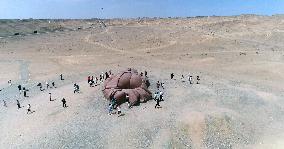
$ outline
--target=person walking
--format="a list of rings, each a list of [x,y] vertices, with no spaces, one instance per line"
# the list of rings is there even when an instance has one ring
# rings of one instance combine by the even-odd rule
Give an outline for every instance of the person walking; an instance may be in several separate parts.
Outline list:
[[[193,84],[193,80],[191,75],[190,74],[189,79],[190,84]]]
[[[49,84],[46,80],[46,88],[48,89],[49,88]]]
[[[149,77],[147,76],[147,72],[146,69],[144,73],[145,77]]]
[[[32,105],[28,104],[27,109],[27,114],[29,114],[33,113],[31,110],[31,106]]]
[[[23,87],[24,97],[29,97],[27,95],[27,91],[25,87]]]
[[[52,87],[57,88],[55,86],[55,82],[52,82]]]
[[[19,110],[21,107],[19,100],[15,100],[17,101],[17,106]]]
[[[155,109],[160,107],[160,103],[159,105],[160,101],[160,97],[157,93],[157,96],[154,98],[156,98],[156,102]]]
[[[7,104],[5,100],[3,100],[3,106],[6,107],[7,107]]]

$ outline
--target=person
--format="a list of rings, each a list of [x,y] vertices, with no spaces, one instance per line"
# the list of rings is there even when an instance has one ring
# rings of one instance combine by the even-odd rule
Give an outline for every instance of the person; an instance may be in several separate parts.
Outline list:
[[[111,70],[109,70],[109,75],[112,75]]]
[[[159,102],[160,103],[159,95],[157,93],[156,99],[156,103],[155,108],[159,108],[160,106]]]
[[[110,101],[108,108],[108,114],[111,115],[112,113],[113,107]]]
[[[121,113],[121,109],[119,105],[118,104],[117,109],[118,113],[117,113],[120,117]]]
[[[163,96],[163,92],[161,90],[159,93],[159,97],[160,101],[164,101]]]
[[[143,72],[142,73],[141,71],[140,76],[143,76]]]
[[[15,100],[17,101],[17,106],[19,110],[21,107],[19,100]]]
[[[6,107],[7,107],[7,104],[5,100],[3,100],[3,106]]]
[[[94,83],[94,77],[92,75],[91,78],[92,83]]]
[[[77,91],[77,84],[75,82],[74,87],[74,95]]]
[[[18,85],[18,89],[21,95],[22,87],[21,85],[20,85]]]
[[[46,88],[48,89],[49,88],[49,84],[46,80]]]
[[[96,85],[98,82],[98,77],[96,77],[95,79],[96,83],[95,81]]]
[[[162,88],[163,90],[164,88],[164,82],[161,82],[160,85]]]
[[[171,73],[171,79],[173,79],[174,75],[174,73]]]
[[[67,108],[66,102],[65,98],[62,99],[63,107],[66,108]]]
[[[52,82],[52,85],[55,89],[56,87],[55,86],[55,82]]]
[[[49,97],[50,101],[52,101],[51,94],[52,93],[49,93]]]
[[[109,75],[108,72],[105,72],[105,81],[108,77],[109,79]]]
[[[102,81],[102,75],[100,75],[100,79],[99,79],[101,83]]]
[[[158,80],[156,84],[157,89],[159,89],[160,85],[160,82]]]
[[[8,83],[10,86],[12,85],[11,80],[9,80]]]
[[[38,83],[37,87],[38,85],[40,87],[40,91],[44,91],[42,89],[42,83]]]
[[[129,109],[130,107],[131,109],[130,101],[129,100],[129,96],[127,92],[126,95],[126,101]]]
[[[63,77],[62,73],[61,75],[60,73],[60,80],[64,80]]]
[[[147,71],[144,72],[145,77],[149,77],[147,75]]]
[[[190,84],[193,84],[193,81],[192,76],[189,76],[189,80]]]
[[[198,75],[197,77],[197,83],[195,84],[199,84],[200,79]]]
[[[104,80],[105,76],[104,77],[104,73],[103,71],[101,75],[102,77],[102,82]]]
[[[182,75],[181,78],[182,82],[186,82],[184,80],[184,75]]]
[[[32,113],[33,113],[31,110],[31,106],[32,105],[28,104],[27,109],[27,114]]]
[[[87,78],[88,84],[90,84],[91,78],[91,76],[87,76],[89,77]]]
[[[27,91],[25,87],[23,87],[24,97],[27,97]]]

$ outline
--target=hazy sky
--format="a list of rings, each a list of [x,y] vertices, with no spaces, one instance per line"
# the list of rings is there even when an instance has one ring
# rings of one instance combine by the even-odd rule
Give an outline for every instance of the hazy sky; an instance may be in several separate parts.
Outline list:
[[[0,0],[0,18],[73,18],[121,18],[146,17],[173,17],[178,16],[182,17],[191,16],[218,15],[226,15],[224,16],[243,14],[261,14],[265,15],[280,14],[284,14],[284,0]]]

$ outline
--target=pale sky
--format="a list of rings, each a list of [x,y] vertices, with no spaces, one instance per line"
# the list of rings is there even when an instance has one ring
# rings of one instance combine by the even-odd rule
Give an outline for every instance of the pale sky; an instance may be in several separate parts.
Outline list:
[[[284,0],[0,0],[0,19],[23,18],[125,18],[148,17],[177,17],[218,15],[219,16],[226,16],[244,14],[256,14],[263,15],[284,14]]]

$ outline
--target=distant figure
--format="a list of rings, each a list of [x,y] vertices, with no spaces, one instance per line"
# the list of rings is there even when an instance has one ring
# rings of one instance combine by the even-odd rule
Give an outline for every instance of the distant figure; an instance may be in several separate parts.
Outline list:
[[[98,82],[98,78],[96,77],[95,79],[96,83],[95,81],[96,85]]]
[[[173,79],[174,75],[174,73],[171,73],[171,79]]]
[[[162,82],[161,81],[160,85],[164,90],[164,83]]]
[[[67,108],[66,101],[64,97],[62,100],[63,107],[66,108]]]
[[[55,86],[55,82],[52,82],[52,85],[55,89],[56,87]]]
[[[10,79],[8,82],[9,86],[13,85],[12,84]]]
[[[103,71],[101,75],[102,76],[102,80],[106,79],[105,78],[104,73]]]
[[[7,107],[7,104],[5,100],[3,100],[3,106],[6,107]]]
[[[51,93],[49,93],[49,97],[50,101],[53,101],[51,95]]]
[[[31,106],[32,105],[28,104],[27,109],[27,114],[30,114],[34,112],[35,111],[31,111]]]
[[[48,89],[49,88],[49,84],[46,80],[46,88]]]
[[[145,77],[149,77],[147,75],[147,71],[144,72]]]
[[[126,92],[126,101],[128,105],[128,108],[132,108],[131,107],[129,99],[129,96]]]
[[[155,108],[159,108],[160,106],[159,102],[160,104],[160,97],[158,92],[156,95],[157,96],[153,98],[155,98],[156,102]]]
[[[74,87],[74,95],[76,92],[79,93],[79,84],[78,86],[75,82]]]
[[[42,83],[38,83],[37,87],[38,85],[40,87],[40,91],[43,91],[42,87]]]
[[[118,104],[117,109],[118,113],[117,113],[120,117],[121,113],[121,109],[119,105]]]
[[[24,97],[29,97],[27,95],[27,91],[25,87],[23,87]]]
[[[18,85],[18,89],[20,94],[21,94],[22,88],[22,86],[20,85]]]
[[[109,75],[112,75],[112,73],[110,69],[109,71]]]
[[[158,80],[156,84],[157,89],[159,89],[160,85],[160,82]]]
[[[143,76],[143,72],[142,73],[141,71],[140,76]]]
[[[21,108],[19,100],[15,100],[17,101],[17,106],[19,110]]]
[[[182,82],[186,82],[184,80],[184,75],[182,75],[181,78]]]
[[[61,75],[60,73],[60,80],[64,80],[63,77],[62,73]]]
[[[100,82],[102,82],[102,75],[100,75],[100,79],[99,77]]]
[[[87,81],[88,84],[90,84],[91,78],[91,76],[88,76]]]
[[[105,72],[105,81],[108,77],[109,79],[109,75],[108,72]]]
[[[195,84],[199,84],[200,79],[198,75],[197,77],[197,83]]]
[[[189,80],[190,84],[193,84],[193,81],[192,76],[189,76]]]
[[[164,101],[163,94],[164,94],[161,90],[159,93],[159,97],[160,101]]]

